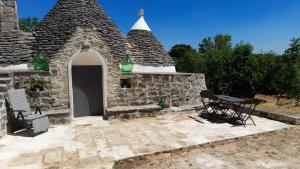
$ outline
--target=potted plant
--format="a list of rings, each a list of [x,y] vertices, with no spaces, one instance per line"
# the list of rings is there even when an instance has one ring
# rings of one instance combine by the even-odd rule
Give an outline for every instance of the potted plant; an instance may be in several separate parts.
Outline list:
[[[45,85],[44,81],[40,80],[36,80],[35,78],[32,78],[29,83],[29,96],[34,100],[32,100],[35,106],[39,109],[40,102],[39,98],[40,96],[40,92],[43,91],[44,91],[44,87]]]
[[[37,80],[34,78],[32,78],[29,83],[29,88],[30,94],[32,98],[38,98],[39,96],[41,91],[44,91],[44,87],[45,85],[43,81],[41,80]]]
[[[161,98],[158,103],[159,107],[160,105],[161,110],[165,109],[167,106],[165,102],[166,101]]]

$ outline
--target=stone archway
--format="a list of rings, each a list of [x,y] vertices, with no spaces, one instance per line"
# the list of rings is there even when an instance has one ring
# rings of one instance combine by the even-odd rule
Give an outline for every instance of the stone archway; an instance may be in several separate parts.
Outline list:
[[[103,115],[103,117],[106,117],[107,100],[107,81],[106,83],[108,69],[107,66],[107,62],[105,58],[99,54],[96,50],[90,49],[84,51],[80,51],[73,54],[69,61],[68,69],[69,81],[70,109],[71,108],[72,117],[78,117],[90,115]],[[99,109],[100,113],[94,111]],[[83,109],[87,112],[82,112]]]

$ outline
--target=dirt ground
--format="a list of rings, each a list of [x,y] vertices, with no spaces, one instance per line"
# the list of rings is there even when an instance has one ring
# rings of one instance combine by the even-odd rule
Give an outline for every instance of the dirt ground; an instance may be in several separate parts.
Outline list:
[[[300,115],[300,106],[298,102],[298,105],[297,105],[295,100],[286,99],[284,98],[280,99],[279,104],[276,104],[277,100],[278,99],[274,96],[258,95],[255,97],[267,101],[264,103],[259,105],[258,107],[259,109],[270,110],[281,113],[287,113],[296,115]]]
[[[117,162],[114,167],[114,169],[188,169],[204,169],[208,168],[221,169],[228,169],[226,168],[235,169],[265,169],[269,168],[276,169],[299,169],[300,163],[300,126],[292,128],[286,129],[269,133],[260,134],[256,136],[250,136],[234,140],[217,142],[212,144],[208,144],[164,153],[132,158]]]

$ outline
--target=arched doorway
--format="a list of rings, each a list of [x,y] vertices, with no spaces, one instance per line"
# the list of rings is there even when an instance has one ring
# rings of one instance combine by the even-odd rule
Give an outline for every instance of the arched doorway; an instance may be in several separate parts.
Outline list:
[[[69,62],[69,78],[70,100],[71,108],[73,117],[96,116],[106,116],[105,112],[106,106],[106,95],[105,91],[106,87],[106,74],[107,70],[106,63],[105,59],[96,51],[89,49],[89,50],[82,52],[75,53],[71,58]]]

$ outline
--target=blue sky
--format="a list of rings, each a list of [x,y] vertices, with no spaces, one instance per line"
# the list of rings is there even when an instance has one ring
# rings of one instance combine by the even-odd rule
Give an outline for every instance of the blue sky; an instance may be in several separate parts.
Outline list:
[[[170,49],[173,45],[183,43],[191,45],[196,48],[198,44],[204,37],[213,36],[220,33],[232,35],[234,44],[241,41],[249,42],[254,45],[255,52],[266,52],[272,50],[280,54],[288,47],[289,42],[292,37],[300,37],[300,0],[98,0],[105,11],[115,22],[120,28],[125,35],[137,19],[138,8],[145,8],[145,18],[152,30],[167,49]],[[42,19],[58,0],[18,0],[19,17],[31,16],[35,16]]]

